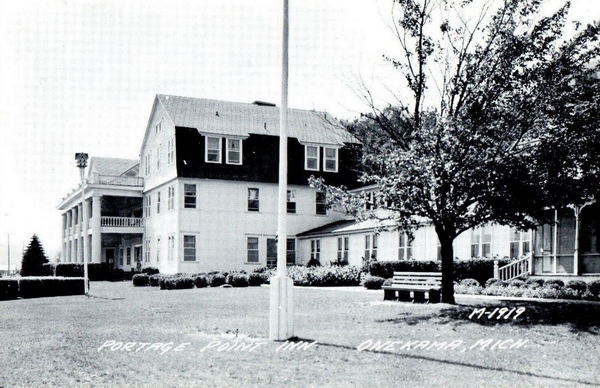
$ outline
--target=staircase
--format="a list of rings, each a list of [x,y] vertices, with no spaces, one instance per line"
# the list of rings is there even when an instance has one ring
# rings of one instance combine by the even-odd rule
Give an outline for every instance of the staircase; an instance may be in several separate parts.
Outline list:
[[[531,274],[531,253],[523,258],[515,261],[504,266],[498,268],[498,278],[503,281],[507,281],[516,278],[520,276],[525,275]]]

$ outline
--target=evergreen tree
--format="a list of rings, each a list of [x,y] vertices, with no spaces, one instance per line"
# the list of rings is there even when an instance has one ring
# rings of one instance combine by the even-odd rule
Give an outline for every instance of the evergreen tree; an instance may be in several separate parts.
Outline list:
[[[21,267],[21,276],[39,276],[44,275],[43,264],[48,263],[44,250],[39,240],[38,236],[34,234],[31,239],[29,244],[23,255]]]

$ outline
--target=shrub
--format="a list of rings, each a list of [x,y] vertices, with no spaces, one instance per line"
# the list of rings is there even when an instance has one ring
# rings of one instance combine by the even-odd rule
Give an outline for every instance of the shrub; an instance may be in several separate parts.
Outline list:
[[[463,281],[462,280],[460,284],[455,284],[454,286],[454,290],[456,294],[461,294],[478,295],[482,293],[483,289],[481,286],[472,282],[468,282],[464,284],[463,285]],[[475,279],[471,279],[469,280],[473,280]],[[466,280],[468,279],[463,279]]]
[[[56,265],[56,277],[83,277],[84,275],[83,265],[76,263],[61,263]]]
[[[159,274],[159,269],[158,269],[154,267],[146,267],[141,270],[141,272],[144,274],[152,275]]]
[[[363,284],[366,289],[381,289],[382,286],[386,279],[376,276],[366,275],[365,279]]]
[[[0,279],[0,300],[4,300],[15,299],[17,298],[19,293],[18,290],[18,279]]]
[[[90,281],[104,281],[112,279],[114,269],[110,267],[108,263],[88,263],[88,276]]]
[[[600,297],[600,280],[594,280],[588,284],[588,289],[591,294],[596,297]]]
[[[25,277],[20,279],[19,280],[19,296],[23,298],[47,297],[54,296],[79,295],[84,295],[84,282],[83,278],[46,277]]]
[[[160,281],[161,275],[156,274],[148,276],[149,284],[150,286],[154,287],[158,287]]]
[[[54,264],[50,263],[44,263],[41,268],[41,270],[39,276],[54,276],[55,266]]]
[[[512,279],[509,284],[512,287],[521,287],[526,283],[523,280],[519,279]]]
[[[262,283],[263,285],[263,277],[261,274],[257,273],[252,273],[248,275],[249,286],[260,286]]]
[[[319,260],[315,258],[312,258],[307,262],[306,267],[312,267],[321,266],[321,264]]]
[[[249,279],[248,275],[241,273],[237,274],[228,275],[231,276],[231,280],[227,283],[234,287],[248,287],[249,283]]]
[[[565,287],[565,288],[573,290],[581,294],[585,293],[587,291],[587,287],[588,287],[586,282],[579,280],[572,280],[568,281]]]
[[[336,266],[309,267],[297,266],[289,267],[288,270],[289,277],[294,281],[294,285],[299,286],[356,286],[360,285],[360,271],[355,266]]]
[[[132,277],[133,285],[134,286],[148,286],[150,285],[149,276],[146,274],[137,274]]]
[[[529,285],[536,284],[540,286],[543,286],[544,284],[544,279],[538,278],[533,278],[529,277],[525,282],[525,284]]]
[[[218,287],[226,283],[226,278],[223,274],[217,273],[211,277],[210,282],[211,287]]]
[[[491,286],[494,285],[500,286],[502,285],[502,281],[499,279],[494,278],[490,278],[486,280],[485,285],[486,288]]]
[[[197,288],[204,288],[208,286],[208,278],[204,275],[196,275],[198,276],[194,277],[194,283]]]
[[[558,279],[548,279],[550,280],[546,280],[544,284],[547,287],[556,288],[560,288],[564,287],[564,283],[562,280]]]
[[[477,280],[470,278],[465,278],[460,281],[460,285],[462,286],[469,287],[481,287],[481,285]]]
[[[160,286],[161,290],[164,289],[168,290],[179,289],[190,289],[194,287],[194,278],[190,277],[180,276],[175,276],[173,277],[162,277],[160,281]]]

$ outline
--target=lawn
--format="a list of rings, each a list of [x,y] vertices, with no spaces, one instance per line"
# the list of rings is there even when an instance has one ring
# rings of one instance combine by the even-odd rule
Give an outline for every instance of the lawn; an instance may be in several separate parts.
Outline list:
[[[591,304],[500,304],[509,307],[525,306],[526,310],[516,320],[468,319],[474,309],[484,306],[472,298],[467,300],[473,305],[416,305],[408,303],[382,302],[382,291],[295,288],[295,331],[301,340],[318,342],[304,350],[277,350],[281,343],[267,341],[269,288],[227,288],[162,291],[151,287],[135,288],[129,283],[92,282],[91,291],[94,297],[74,296],[0,302],[0,386],[27,385],[157,385],[262,386],[266,384],[297,386],[568,386],[600,385],[600,306]],[[522,347],[510,349],[470,348],[477,340],[528,340]],[[420,349],[407,341],[463,341],[457,346]],[[159,351],[141,343],[173,343],[171,350]],[[103,346],[108,340],[113,344],[134,342],[129,351]],[[356,350],[377,341],[388,344],[374,351]],[[226,347],[236,344],[238,351],[226,351]]]

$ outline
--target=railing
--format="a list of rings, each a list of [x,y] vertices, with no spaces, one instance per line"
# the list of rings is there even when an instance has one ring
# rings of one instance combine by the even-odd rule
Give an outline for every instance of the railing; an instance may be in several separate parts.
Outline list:
[[[143,227],[143,218],[129,217],[121,217],[105,216],[101,216],[101,226],[112,227]]]
[[[144,183],[143,177],[131,176],[119,176],[103,175],[93,174],[91,181],[91,183],[96,184],[114,185],[131,186],[142,187]]]
[[[530,254],[523,258],[501,267],[497,267],[497,261],[493,267],[497,268],[497,276],[495,277],[503,281],[507,281],[518,277],[527,274],[531,274],[531,262],[532,258]]]

